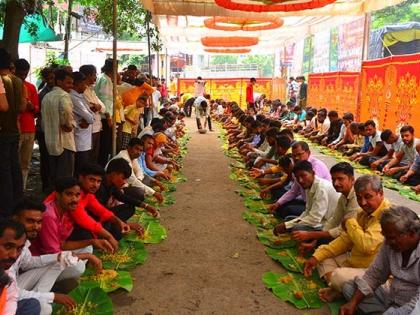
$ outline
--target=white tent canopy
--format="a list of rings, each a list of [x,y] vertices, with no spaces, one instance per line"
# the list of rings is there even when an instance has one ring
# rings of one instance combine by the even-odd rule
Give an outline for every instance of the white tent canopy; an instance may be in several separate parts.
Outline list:
[[[217,6],[213,0],[141,0],[145,8],[152,12],[155,25],[159,28],[165,47],[172,52],[204,54],[204,47],[201,42],[201,38],[208,36],[251,36],[259,38],[259,44],[251,47],[251,53],[273,53],[280,47],[289,42],[295,41],[325,28],[343,23],[367,12],[403,2],[403,0],[338,0],[333,4],[318,9],[293,12],[258,13],[254,12],[245,12],[229,10]],[[233,32],[209,29],[204,26],[204,19],[214,16],[238,16],[250,18],[257,17],[278,16],[284,20],[284,25],[276,29],[253,32],[237,31]],[[249,0],[234,0],[245,2]],[[255,1],[249,2],[255,4]]]

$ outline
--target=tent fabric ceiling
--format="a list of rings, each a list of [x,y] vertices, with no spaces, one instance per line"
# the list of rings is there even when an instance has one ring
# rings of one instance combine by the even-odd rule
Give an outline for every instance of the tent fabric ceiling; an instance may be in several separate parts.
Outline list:
[[[257,46],[252,47],[252,53],[273,53],[286,42],[294,41],[297,35],[301,38],[324,28],[343,23],[372,10],[376,10],[403,2],[405,0],[339,0],[334,4],[319,9],[285,13],[265,13],[245,12],[228,10],[217,6],[213,0],[140,0],[145,8],[152,12],[154,22],[159,28],[165,47],[172,52],[196,53],[205,54],[204,48],[201,43],[201,38],[207,36],[258,36],[260,40]],[[284,25],[277,29],[266,31],[256,31],[252,32],[236,31],[231,32],[209,29],[204,26],[204,20],[210,16],[238,16],[250,18],[255,17],[277,16],[284,18]]]
[[[215,4],[215,0],[140,0],[146,9],[157,15],[180,15],[203,16],[244,16],[249,17],[259,13],[251,12],[247,12],[235,11],[222,8]],[[392,5],[396,5],[406,0],[337,0],[334,4],[328,5],[322,8],[311,10],[307,10],[295,12],[277,12],[273,14],[280,16],[299,15],[318,15],[316,16],[333,15],[360,14],[379,9]],[[254,1],[249,3],[255,3]],[[260,13],[259,15],[264,15]]]

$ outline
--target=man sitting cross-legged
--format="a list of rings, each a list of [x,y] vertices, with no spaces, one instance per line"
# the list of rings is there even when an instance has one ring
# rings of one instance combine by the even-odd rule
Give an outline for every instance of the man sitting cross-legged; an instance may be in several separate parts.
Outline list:
[[[269,212],[276,212],[276,215],[282,218],[292,215],[298,216],[305,210],[306,195],[303,187],[294,178],[291,188],[274,203],[269,206]],[[292,144],[292,157],[295,163],[299,161],[309,161],[312,165],[312,167],[316,176],[331,181],[331,176],[329,170],[325,163],[312,155],[307,142],[299,141]]]
[[[318,248],[310,259],[305,262],[304,273],[306,276],[310,276],[314,267],[318,265],[318,270],[319,274],[328,284],[330,288],[324,288],[319,291],[320,298],[324,301],[331,301],[340,297],[344,283],[353,279],[357,276],[362,275],[375,257],[383,241],[383,237],[381,233],[380,218],[382,214],[390,207],[390,203],[384,198],[382,185],[380,177],[373,175],[365,175],[358,178],[355,183],[354,187],[358,203],[362,210],[358,214],[356,218],[349,218],[343,221],[342,225],[344,230],[339,237],[334,240],[327,245],[323,245]]]
[[[382,233],[386,241],[382,246],[376,258],[362,277],[356,277],[355,281],[344,284],[343,293],[349,302],[341,307],[339,315],[352,315],[356,313],[360,314],[409,315],[419,315],[420,307],[420,219],[415,212],[405,207],[400,206],[390,208],[381,218]]]
[[[333,214],[333,212],[336,207],[339,196],[337,192],[334,189],[330,181],[317,177],[314,172],[312,165],[309,161],[298,161],[294,167],[293,172],[297,182],[305,189],[306,199],[306,206],[304,212],[297,218],[278,224],[274,229],[274,234],[277,235],[284,233],[288,230],[292,230],[317,231],[321,230],[324,224]]]
[[[311,249],[318,245],[327,243],[336,238],[339,237],[342,231],[342,222],[348,218],[355,217],[359,208],[353,186],[355,181],[354,176],[354,169],[348,162],[340,162],[332,167],[330,171],[333,185],[336,191],[341,194],[333,214],[327,221],[324,226],[322,231],[296,231],[292,232],[292,238],[300,242],[300,252]]]
[[[56,303],[66,304],[70,303],[71,299],[63,294],[55,293],[49,293],[56,282],[71,279],[74,283],[83,274],[87,260],[100,270],[102,267],[101,261],[93,255],[88,252],[81,251],[72,253],[64,251],[51,255],[32,256],[30,251],[31,247],[31,242],[37,238],[41,230],[43,214],[46,208],[42,203],[38,203],[30,199],[25,198],[24,200],[20,201],[14,211],[13,219],[20,223],[24,226],[26,234],[26,241],[25,246],[19,258],[19,268],[17,272],[17,284],[19,289],[23,290],[23,294],[36,297],[41,300],[41,308],[43,313],[51,313],[51,308],[49,304],[53,301]]]
[[[145,175],[143,171],[138,162],[138,159],[143,151],[143,146],[142,141],[138,138],[132,138],[129,143],[126,150],[122,150],[111,160],[115,159],[122,158],[127,161],[132,169],[132,173],[127,181],[128,185],[140,188],[143,192],[145,196],[154,196],[159,202],[163,202],[163,198],[161,194],[150,187],[151,185],[158,186],[162,190],[164,190],[164,187],[162,183],[156,179]]]

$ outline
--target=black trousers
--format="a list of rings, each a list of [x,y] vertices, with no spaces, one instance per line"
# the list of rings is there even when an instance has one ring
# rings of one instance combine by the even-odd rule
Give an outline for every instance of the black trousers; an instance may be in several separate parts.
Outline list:
[[[0,201],[1,199],[0,208],[0,217],[9,217],[11,214],[17,202],[22,198],[23,192],[23,184],[21,168],[19,162],[18,148],[19,144],[19,135],[10,135],[6,136],[2,135],[0,137]]]
[[[284,219],[289,216],[299,216],[305,209],[305,202],[302,200],[293,200],[284,204],[276,210],[275,215],[275,217],[279,218]]]
[[[211,132],[212,130],[212,124],[211,117],[209,116],[207,117],[208,127]]]
[[[75,157],[75,163],[74,174],[77,179],[79,172],[84,165],[90,163],[91,159],[91,150],[86,150],[88,151],[82,151],[76,152]]]
[[[101,119],[102,125],[102,130],[100,134],[100,143],[99,152],[98,163],[103,167],[105,167],[108,162],[112,149],[112,130],[111,126],[110,128],[106,119]]]
[[[37,130],[36,133],[36,139],[38,143],[40,156],[40,172],[42,184],[42,188],[45,193],[51,186],[50,179],[49,157],[49,154],[46,145],[45,140],[45,136],[42,130]]]
[[[48,190],[50,192],[52,192],[57,178],[62,177],[72,177],[74,174],[75,156],[75,152],[66,149],[65,148],[63,152],[60,156],[55,156],[49,155],[50,181],[50,186]]]

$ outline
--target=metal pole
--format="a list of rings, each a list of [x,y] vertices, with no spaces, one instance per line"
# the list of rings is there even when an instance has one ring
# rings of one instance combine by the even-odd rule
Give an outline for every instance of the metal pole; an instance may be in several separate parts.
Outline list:
[[[362,62],[368,59],[368,55],[369,39],[370,29],[371,15],[370,13],[366,13],[365,15],[364,24],[364,32],[362,56]]]
[[[149,14],[151,13],[147,13],[148,16],[146,24],[147,39],[148,47],[148,63],[150,79],[152,77],[152,73],[151,56],[151,51],[150,34]]]
[[[113,16],[112,20],[113,48],[113,104],[113,113],[112,136],[112,155],[114,156],[116,153],[116,130],[117,132],[116,123],[116,115],[117,107],[116,109],[117,97],[117,73],[118,69],[117,50],[117,0],[113,0]]]

